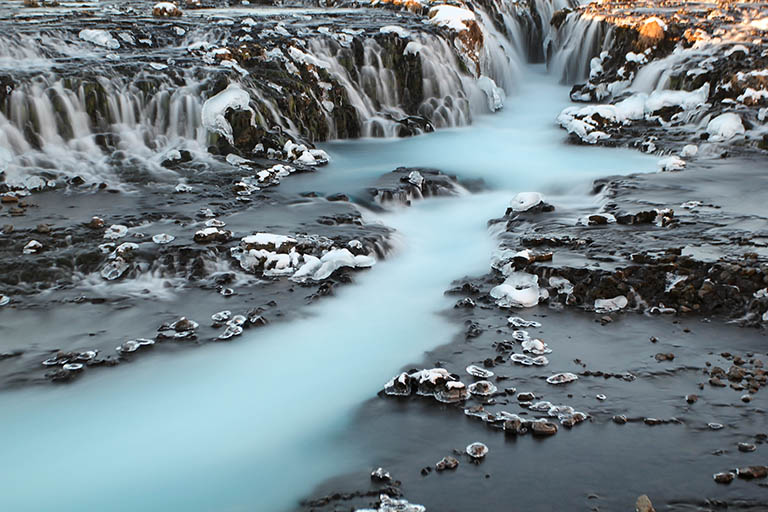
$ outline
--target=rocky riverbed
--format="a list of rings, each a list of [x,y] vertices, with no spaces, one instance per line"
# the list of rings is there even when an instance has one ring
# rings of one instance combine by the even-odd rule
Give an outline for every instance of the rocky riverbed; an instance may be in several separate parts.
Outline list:
[[[334,2],[257,5],[217,2],[136,2],[0,2],[0,192],[0,394],[15,432],[40,424],[40,406],[59,418],[60,431],[87,444],[66,478],[47,479],[38,502],[6,489],[17,510],[46,510],[59,489],[106,476],[88,470],[91,457],[110,449],[121,466],[152,476],[152,469],[123,449],[154,424],[167,443],[153,448],[169,465],[188,456],[189,443],[209,445],[152,502],[130,492],[121,506],[130,509],[257,507],[266,510],[549,510],[556,506],[595,510],[766,509],[765,477],[768,292],[768,211],[764,206],[768,9],[763,3],[617,2]],[[16,490],[35,487],[23,471],[2,478]],[[126,382],[138,393],[152,393],[159,409],[126,397]],[[45,454],[32,447],[25,467],[39,468]],[[256,482],[251,492],[228,490],[246,477]],[[201,467],[221,467],[215,479],[198,480]],[[42,426],[37,442],[60,442],[53,431]],[[547,63],[546,81],[528,63]],[[184,481],[189,502],[170,490]],[[9,461],[28,456],[9,446]]]

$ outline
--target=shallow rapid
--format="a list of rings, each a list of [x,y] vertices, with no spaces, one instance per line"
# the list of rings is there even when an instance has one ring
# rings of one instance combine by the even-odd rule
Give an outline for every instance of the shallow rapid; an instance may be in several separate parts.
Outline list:
[[[344,441],[355,412],[403,365],[451,339],[458,328],[438,313],[451,305],[442,294],[457,277],[486,272],[494,245],[486,226],[488,219],[501,216],[515,192],[538,190],[555,204],[580,204],[596,200],[588,195],[593,177],[654,170],[656,159],[631,151],[567,145],[554,120],[566,103],[568,92],[537,67],[527,68],[516,94],[508,98],[503,112],[477,118],[471,127],[445,130],[415,138],[332,143],[322,146],[332,156],[332,164],[314,174],[292,177],[280,185],[283,192],[356,193],[377,177],[399,166],[431,167],[469,179],[483,179],[487,191],[452,198],[430,199],[384,214],[366,213],[399,231],[399,250],[389,259],[355,276],[355,283],[338,291],[336,296],[309,307],[305,318],[249,333],[227,345],[208,344],[196,350],[148,356],[139,361],[59,387],[37,387],[0,394],[0,454],[0,493],[5,510],[186,510],[290,510],[321,481],[367,462]]]

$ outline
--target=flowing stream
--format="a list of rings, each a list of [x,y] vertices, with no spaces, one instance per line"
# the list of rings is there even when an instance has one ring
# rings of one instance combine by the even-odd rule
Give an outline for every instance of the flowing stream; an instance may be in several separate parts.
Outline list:
[[[656,160],[633,151],[570,146],[553,121],[569,95],[538,67],[530,67],[502,112],[477,118],[471,127],[444,130],[417,138],[333,143],[323,146],[332,156],[332,165],[312,175],[291,177],[281,185],[288,192],[309,190],[353,193],[396,166],[429,166],[466,178],[483,178],[488,191],[451,198],[429,199],[379,216],[382,222],[398,230],[402,247],[388,260],[355,276],[356,283],[340,290],[335,297],[311,306],[303,319],[271,326],[226,345],[208,344],[194,351],[145,357],[134,364],[100,372],[64,387],[39,387],[0,394],[0,454],[0,493],[4,510],[113,510],[187,510],[290,510],[324,478],[373,463],[344,444],[356,408],[375,395],[387,379],[429,349],[449,341],[459,327],[437,314],[451,305],[442,294],[456,277],[486,272],[494,244],[486,227],[487,220],[502,215],[511,196],[518,191],[539,190],[558,206],[595,201],[588,194],[591,179],[607,174],[652,171]]]

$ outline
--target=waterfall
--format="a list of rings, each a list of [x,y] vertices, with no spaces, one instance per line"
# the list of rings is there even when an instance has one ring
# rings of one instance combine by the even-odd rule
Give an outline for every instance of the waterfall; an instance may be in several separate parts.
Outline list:
[[[599,55],[603,49],[610,48],[614,30],[613,24],[605,23],[603,16],[593,16],[578,12],[570,12],[566,17],[559,29],[551,37],[546,43],[547,65],[551,73],[563,83],[571,84],[586,80],[590,74],[590,60]]]
[[[241,42],[251,41],[252,18],[234,18],[240,30],[215,23],[193,27],[174,47],[144,39],[140,49],[133,34],[123,30],[91,30],[86,34],[60,29],[41,29],[37,34],[0,34],[0,180],[19,186],[31,174],[50,178],[79,176],[88,182],[121,182],[119,164],[129,164],[153,180],[168,177],[170,172],[161,165],[169,151],[185,149],[204,162],[212,137],[201,124],[201,113],[204,102],[229,82],[238,82],[250,95],[254,123],[267,132],[276,130],[310,142],[351,137],[395,137],[470,124],[474,116],[501,108],[505,93],[513,90],[520,77],[522,62],[541,59],[552,13],[567,4],[567,0],[537,0],[523,6],[499,0],[487,0],[474,7],[482,40],[471,60],[452,31],[412,28],[419,18],[411,18],[403,25],[381,27],[378,31],[349,30],[343,27],[299,28],[295,38],[280,20],[269,31],[262,31],[264,48],[255,75],[242,68],[233,57],[219,58]]]

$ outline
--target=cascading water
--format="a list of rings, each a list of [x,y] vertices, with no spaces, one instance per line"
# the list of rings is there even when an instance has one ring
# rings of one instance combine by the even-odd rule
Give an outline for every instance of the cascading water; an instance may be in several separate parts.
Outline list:
[[[562,83],[572,84],[590,77],[590,61],[605,48],[610,48],[614,30],[614,26],[605,22],[601,16],[587,16],[577,12],[570,12],[555,33],[549,37],[545,43],[548,68],[552,74],[560,79]]]
[[[103,31],[75,36],[59,29],[33,36],[5,36],[0,39],[4,62],[15,73],[6,80],[5,94],[0,95],[0,139],[7,182],[22,183],[29,175],[76,175],[90,182],[119,181],[114,168],[115,160],[146,168],[158,179],[166,172],[160,165],[168,151],[184,148],[203,159],[210,138],[200,121],[202,108],[215,76],[227,73],[218,64],[222,46],[221,28],[215,26],[208,31],[189,30],[176,50],[153,63],[137,66],[133,54],[124,52],[138,39],[126,31]],[[512,43],[491,24],[484,22],[484,44],[478,59],[478,69],[468,74],[449,38],[429,32],[409,31],[401,42],[398,35],[386,32],[364,35],[322,31],[283,51],[275,47],[267,53],[267,60],[297,74],[297,66],[306,65],[317,79],[317,88],[305,90],[326,125],[320,133],[311,132],[314,121],[298,123],[278,97],[286,92],[286,86],[254,78],[240,68],[241,75],[227,80],[241,82],[250,95],[256,123],[269,131],[276,127],[295,136],[318,140],[359,135],[365,137],[388,137],[422,133],[425,129],[463,126],[471,122],[472,116],[500,108],[505,90],[512,90],[525,49],[521,35],[525,29],[511,10],[501,5],[506,35],[517,41]],[[342,88],[342,96],[336,95],[336,104],[348,102],[361,129],[357,133],[338,124],[349,117],[339,117],[329,96],[333,88]],[[20,76],[12,63],[19,58],[41,72]],[[98,69],[99,79],[79,77],[71,66]],[[248,41],[253,23],[246,9],[238,21],[248,33],[239,39]],[[166,62],[184,61],[184,71],[170,70]],[[203,57],[190,65],[190,54]],[[486,21],[490,15],[478,9],[479,16]],[[331,83],[319,79],[319,70]],[[232,59],[230,68],[239,69]]]

